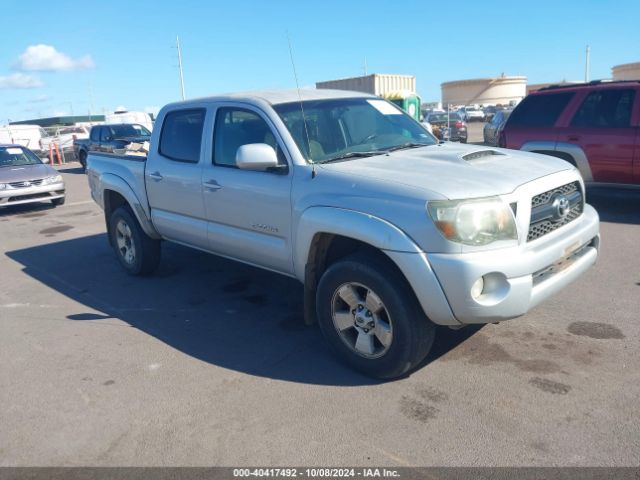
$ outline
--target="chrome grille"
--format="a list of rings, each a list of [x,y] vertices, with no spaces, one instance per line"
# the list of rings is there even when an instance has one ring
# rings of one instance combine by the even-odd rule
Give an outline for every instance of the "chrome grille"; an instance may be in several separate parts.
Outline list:
[[[531,221],[528,232],[527,241],[531,241],[539,238],[571,222],[576,219],[582,214],[584,207],[584,200],[579,182],[576,181],[534,196],[531,203]],[[554,204],[555,199],[559,197],[563,197],[567,200],[569,204],[567,213],[563,215],[558,214],[559,210]]]
[[[25,188],[33,186],[38,186],[42,184],[43,180],[44,179],[39,179],[35,180],[24,181],[16,182],[12,182],[8,184],[13,188]]]
[[[533,197],[531,204],[532,209],[533,209],[541,205],[547,204],[552,197],[557,194],[568,194],[580,190],[580,185],[577,181],[556,188],[546,192],[540,194]]]

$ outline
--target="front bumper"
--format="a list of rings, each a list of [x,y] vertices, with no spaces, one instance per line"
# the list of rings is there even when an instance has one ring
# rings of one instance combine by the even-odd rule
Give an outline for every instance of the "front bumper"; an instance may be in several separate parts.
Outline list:
[[[54,184],[35,186],[20,188],[6,188],[0,191],[0,207],[13,205],[17,205],[29,203],[47,201],[65,197],[65,186],[64,182],[59,182]]]
[[[596,261],[600,242],[598,213],[589,205],[585,205],[584,213],[569,225],[546,235],[544,239],[505,249],[484,252],[451,254],[427,254],[429,262],[439,282],[456,319],[463,324],[489,323],[519,317],[578,278]],[[471,294],[472,285],[483,276],[486,292],[475,299]]]

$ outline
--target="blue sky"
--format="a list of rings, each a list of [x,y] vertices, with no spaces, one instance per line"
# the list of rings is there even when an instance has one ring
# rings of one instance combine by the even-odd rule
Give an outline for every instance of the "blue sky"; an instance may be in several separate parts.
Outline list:
[[[415,1],[277,1],[194,1],[190,0],[82,2],[59,1],[3,0],[3,45],[0,51],[0,122],[71,113],[102,113],[123,104],[130,110],[154,109],[180,97],[175,37],[179,33],[183,50],[185,83],[187,98],[231,91],[267,88],[290,88],[295,86],[285,31],[290,32],[300,86],[313,86],[316,81],[361,75],[366,58],[369,73],[416,74],[418,92],[425,101],[440,100],[440,82],[497,75],[527,75],[530,83],[583,79],[585,45],[591,45],[591,78],[609,78],[612,65],[640,61],[640,1],[551,1],[523,2],[488,0],[447,2]]]

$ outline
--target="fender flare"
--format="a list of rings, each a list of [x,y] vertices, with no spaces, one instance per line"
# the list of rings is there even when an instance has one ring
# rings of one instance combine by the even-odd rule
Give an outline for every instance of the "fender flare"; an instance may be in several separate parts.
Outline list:
[[[298,279],[303,280],[306,265],[313,240],[318,233],[323,233],[339,235],[361,241],[381,250],[385,250],[412,253],[423,253],[408,235],[394,225],[381,218],[360,212],[336,207],[327,207],[320,206],[307,208],[301,216],[297,226],[297,233],[295,237],[294,256],[294,264],[295,274]]]
[[[533,152],[540,150],[559,152],[565,153],[571,156],[575,161],[576,167],[577,167],[585,182],[593,182],[593,178],[590,166],[586,155],[580,146],[570,143],[551,141],[533,141],[523,144],[519,150]]]
[[[107,173],[100,176],[100,190],[102,197],[100,200],[104,210],[105,204],[104,191],[111,190],[121,195],[127,202],[130,206],[143,231],[150,237],[156,239],[161,239],[161,237],[155,228],[145,208],[129,184],[122,178],[114,174]]]

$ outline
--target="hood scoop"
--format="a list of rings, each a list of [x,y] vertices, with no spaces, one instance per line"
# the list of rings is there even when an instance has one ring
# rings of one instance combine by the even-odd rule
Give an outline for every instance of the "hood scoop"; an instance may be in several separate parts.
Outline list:
[[[461,158],[466,161],[472,161],[494,156],[503,156],[506,154],[493,150],[480,150],[476,151],[463,155]]]

